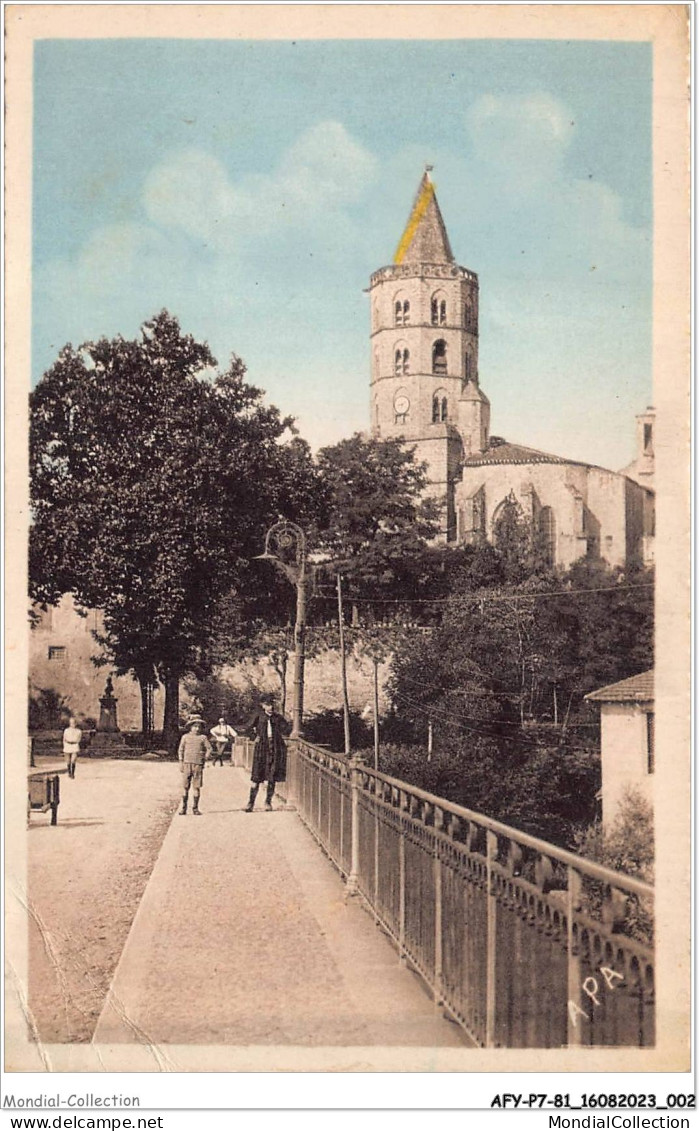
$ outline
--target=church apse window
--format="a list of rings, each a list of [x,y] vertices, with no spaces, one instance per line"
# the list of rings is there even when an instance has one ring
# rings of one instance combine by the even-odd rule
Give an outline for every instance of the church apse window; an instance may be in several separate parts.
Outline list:
[[[447,348],[445,340],[439,339],[433,344],[432,351],[432,370],[433,374],[445,374],[447,371]]]
[[[538,537],[540,549],[543,557],[547,565],[551,566],[555,565],[556,553],[556,541],[555,518],[553,510],[550,506],[543,506],[539,512],[538,519]]]

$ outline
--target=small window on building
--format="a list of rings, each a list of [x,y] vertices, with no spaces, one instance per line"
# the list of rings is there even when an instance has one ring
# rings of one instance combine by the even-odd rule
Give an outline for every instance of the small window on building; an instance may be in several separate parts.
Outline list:
[[[448,402],[446,397],[443,397],[441,403],[441,421],[448,421]]]
[[[402,375],[403,371],[403,351],[399,349],[395,350],[394,369],[395,376]]]
[[[439,422],[440,407],[439,402],[439,397],[435,395],[432,402],[432,423],[436,423]]]
[[[395,306],[395,325],[403,325],[403,305],[401,301],[396,301]]]
[[[66,646],[49,646],[48,651],[48,660],[57,663],[64,663],[66,658]]]
[[[646,730],[647,752],[647,770],[648,774],[654,774],[655,770],[654,730],[654,712],[648,712],[646,715]]]
[[[406,299],[403,303],[403,324],[409,324],[410,320],[410,302]]]
[[[394,418],[395,424],[406,424],[408,417],[408,412],[403,412],[401,413],[395,413]]]
[[[466,353],[464,359],[464,373],[466,381],[470,381],[472,377],[472,359],[469,353]]]
[[[644,423],[643,430],[643,450],[645,454],[653,454],[653,426],[649,423]]]
[[[403,349],[403,373],[407,375],[410,371],[410,354],[408,349]]]
[[[442,299],[439,303],[439,325],[446,325],[446,301]]]
[[[438,311],[438,301],[435,297],[431,301],[431,321],[433,325],[437,325],[439,316]]]
[[[447,373],[447,349],[445,340],[437,340],[434,344],[432,350],[432,372],[435,374]]]

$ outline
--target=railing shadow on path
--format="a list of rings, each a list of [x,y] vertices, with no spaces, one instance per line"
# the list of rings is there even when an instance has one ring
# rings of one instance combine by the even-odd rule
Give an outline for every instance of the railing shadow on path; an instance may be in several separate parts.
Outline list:
[[[650,1047],[655,1042],[654,947],[632,925],[639,915],[652,922],[653,887],[374,770],[356,758],[333,754],[302,739],[290,742],[285,797],[346,881],[348,894],[357,894],[397,948],[400,958],[416,970],[435,999],[478,1046],[487,1048]],[[253,743],[238,739],[236,757],[249,769]]]

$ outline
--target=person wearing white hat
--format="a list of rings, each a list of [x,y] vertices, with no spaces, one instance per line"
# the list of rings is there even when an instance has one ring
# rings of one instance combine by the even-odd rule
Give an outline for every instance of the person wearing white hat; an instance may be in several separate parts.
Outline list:
[[[199,716],[194,715],[188,721],[188,731],[181,737],[178,754],[182,776],[183,795],[180,815],[186,815],[187,811],[189,790],[191,785],[193,794],[192,815],[200,815],[199,800],[203,782],[203,771],[205,762],[212,757],[212,747],[207,737],[203,734],[204,720]]]

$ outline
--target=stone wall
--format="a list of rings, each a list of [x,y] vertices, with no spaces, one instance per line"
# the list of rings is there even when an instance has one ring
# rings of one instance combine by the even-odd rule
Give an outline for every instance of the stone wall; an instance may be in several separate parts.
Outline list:
[[[95,666],[91,659],[102,652],[92,633],[102,627],[101,614],[93,609],[81,616],[70,594],[63,596],[58,606],[48,609],[37,626],[30,629],[29,656],[30,697],[43,690],[51,690],[63,697],[69,710],[81,721],[88,719],[99,720],[100,700],[111,668]],[[114,694],[117,699],[117,719],[120,730],[141,730],[141,699],[139,684],[131,678],[113,676]],[[154,697],[155,729],[162,728],[164,697],[162,690],[156,690]]]

